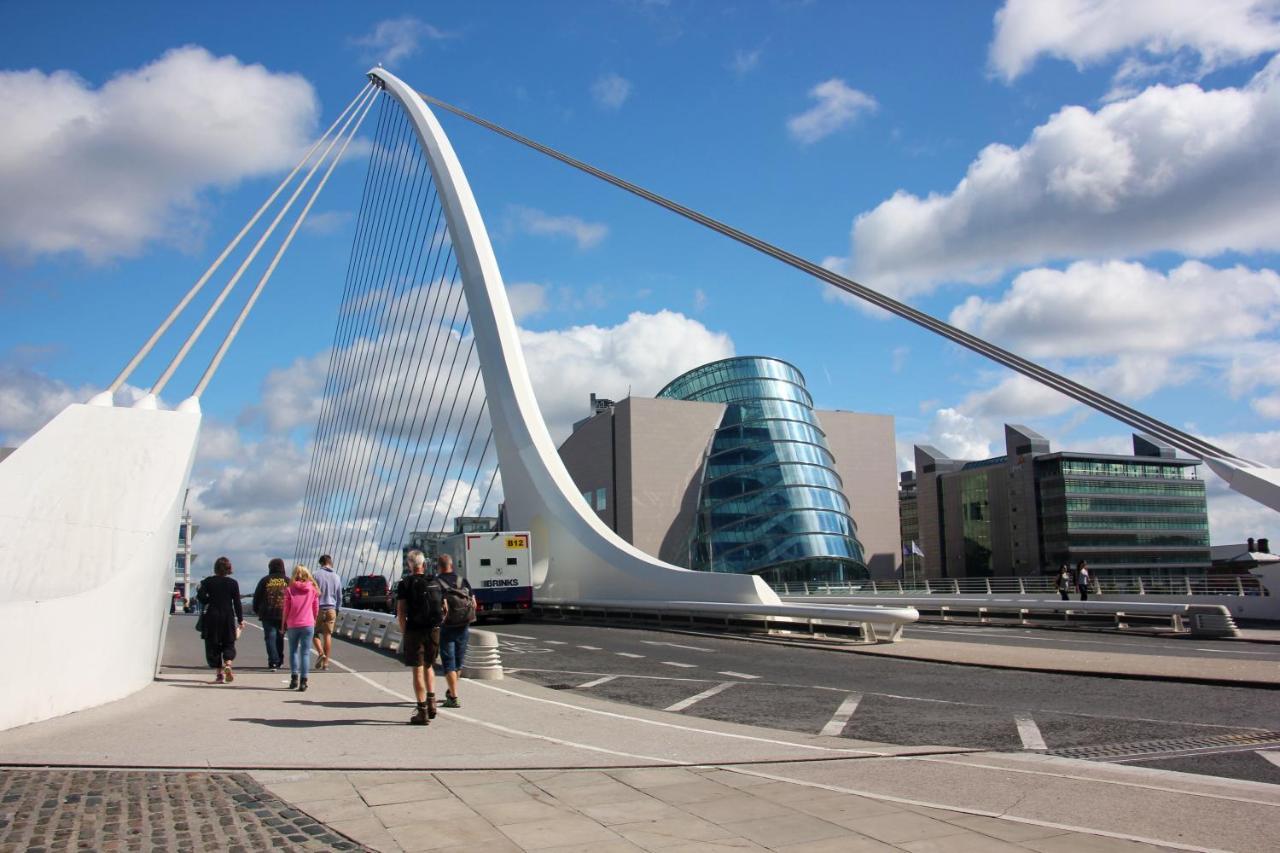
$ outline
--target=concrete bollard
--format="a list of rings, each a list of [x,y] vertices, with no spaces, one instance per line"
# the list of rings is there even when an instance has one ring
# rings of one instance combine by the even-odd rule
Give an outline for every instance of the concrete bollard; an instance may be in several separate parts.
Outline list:
[[[473,629],[469,633],[468,646],[462,674],[465,678],[481,680],[497,680],[504,677],[500,657],[498,637],[494,632]]]

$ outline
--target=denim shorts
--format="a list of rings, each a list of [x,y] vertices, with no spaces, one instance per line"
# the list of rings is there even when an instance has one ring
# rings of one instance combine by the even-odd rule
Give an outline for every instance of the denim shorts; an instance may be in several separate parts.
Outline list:
[[[441,627],[440,632],[440,656],[443,672],[459,672],[463,668],[469,633],[469,626],[464,625],[457,627]]]

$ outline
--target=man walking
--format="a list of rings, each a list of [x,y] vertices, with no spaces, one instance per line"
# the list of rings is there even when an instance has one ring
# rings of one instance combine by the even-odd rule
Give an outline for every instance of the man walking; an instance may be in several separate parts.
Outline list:
[[[1076,573],[1076,582],[1079,592],[1081,601],[1087,601],[1089,593],[1090,575],[1087,562],[1083,560],[1078,562]]]
[[[442,707],[449,708],[459,708],[458,689],[459,674],[463,666],[469,635],[469,624],[475,619],[476,601],[468,582],[455,573],[451,557],[447,554],[438,556],[436,581],[441,584],[445,607],[444,621],[440,633],[440,657],[447,684],[446,697]]]
[[[416,708],[408,722],[412,725],[426,725],[436,716],[434,662],[439,650],[440,628],[444,615],[443,585],[425,573],[425,556],[417,549],[408,552],[407,559],[411,573],[401,580],[397,588],[397,621],[402,635],[401,650],[403,663],[412,669]]]
[[[269,574],[261,579],[255,589],[252,607],[255,614],[259,617],[263,630],[269,668],[272,672],[279,670],[283,663],[284,635],[282,624],[284,612],[284,597],[289,582],[285,572],[285,562],[279,558],[274,558],[269,561]]]
[[[320,670],[327,670],[332,650],[332,635],[334,630],[341,601],[342,586],[340,578],[333,569],[331,555],[325,554],[319,558],[319,568],[314,577],[319,593],[319,612],[313,644],[318,657],[316,668]]]

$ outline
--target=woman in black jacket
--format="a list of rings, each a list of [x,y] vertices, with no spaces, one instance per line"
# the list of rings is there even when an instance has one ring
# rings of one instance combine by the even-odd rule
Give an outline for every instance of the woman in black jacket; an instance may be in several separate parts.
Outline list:
[[[216,683],[230,682],[234,680],[231,663],[236,657],[236,641],[243,624],[243,616],[238,583],[231,577],[232,565],[227,557],[221,556],[214,563],[214,576],[206,577],[199,586],[197,597],[203,607],[201,634],[205,644],[206,659],[209,666],[217,672]]]

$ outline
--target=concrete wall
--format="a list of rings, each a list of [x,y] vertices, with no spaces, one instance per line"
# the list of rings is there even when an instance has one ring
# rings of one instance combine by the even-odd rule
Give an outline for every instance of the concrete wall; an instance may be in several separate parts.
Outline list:
[[[0,691],[0,730],[103,704],[141,689],[154,678],[172,589],[174,553],[181,504],[194,455],[200,421],[198,413],[112,408],[72,405],[0,464],[0,649],[6,650],[3,687]]]
[[[902,563],[898,507],[897,470],[893,416],[838,411],[818,410],[816,414],[842,480],[872,577],[878,579],[894,578]]]

